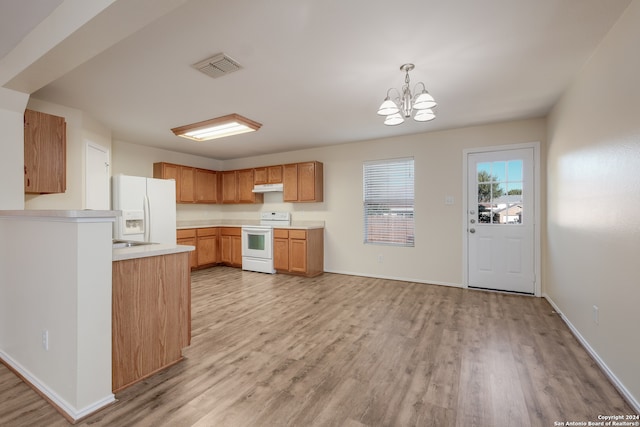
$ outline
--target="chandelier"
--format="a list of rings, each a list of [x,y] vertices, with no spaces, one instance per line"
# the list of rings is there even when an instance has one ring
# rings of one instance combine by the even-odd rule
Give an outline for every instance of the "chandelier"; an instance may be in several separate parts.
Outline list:
[[[435,119],[435,114],[433,110],[437,105],[434,99],[427,91],[423,82],[418,82],[414,88],[415,95],[411,94],[409,72],[415,68],[414,64],[409,63],[401,65],[400,70],[405,72],[405,82],[400,93],[396,88],[390,88],[387,92],[386,97],[376,113],[379,115],[385,116],[384,125],[397,125],[403,123],[405,119],[413,115],[413,119],[420,122],[425,122]],[[396,92],[397,96],[391,100],[390,95],[392,91]],[[423,90],[418,93],[418,88],[421,84]]]

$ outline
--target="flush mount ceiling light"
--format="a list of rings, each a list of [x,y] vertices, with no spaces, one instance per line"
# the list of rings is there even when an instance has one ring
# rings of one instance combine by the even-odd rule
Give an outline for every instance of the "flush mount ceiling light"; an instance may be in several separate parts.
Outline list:
[[[171,129],[175,135],[196,141],[203,141],[256,131],[263,125],[237,114],[231,114],[225,116],[212,119]]]
[[[421,122],[429,121],[435,119],[435,114],[433,110],[437,105],[433,97],[427,91],[423,82],[418,82],[414,88],[415,95],[411,94],[409,72],[415,68],[414,64],[408,63],[401,66],[400,70],[405,72],[405,83],[402,87],[401,92],[394,88],[388,89],[386,97],[380,106],[377,113],[379,115],[386,116],[383,124],[392,126],[403,123],[405,118],[410,118],[415,110],[414,120]],[[398,95],[392,99],[390,95],[393,90]],[[421,84],[423,90],[418,93],[418,88]]]

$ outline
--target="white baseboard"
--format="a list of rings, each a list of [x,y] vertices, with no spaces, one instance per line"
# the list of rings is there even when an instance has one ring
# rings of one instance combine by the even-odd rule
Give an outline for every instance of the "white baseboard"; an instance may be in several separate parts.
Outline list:
[[[83,408],[77,409],[43,383],[29,371],[0,349],[0,360],[20,375],[28,384],[39,392],[55,406],[57,410],[62,411],[64,416],[69,419],[76,421],[89,415],[115,402],[115,396],[111,393],[99,400]]]
[[[624,385],[609,368],[594,349],[590,345],[587,341],[567,318],[547,293],[543,293],[543,296],[560,316],[576,338],[595,361],[615,387],[619,391],[623,397],[636,412],[636,413],[640,413],[640,404]]]
[[[351,272],[334,270],[326,270],[325,268],[324,272],[354,276],[363,277],[369,277],[374,278],[408,282],[437,285],[461,288],[465,287],[461,284],[418,279],[414,278],[401,277],[393,276],[375,275],[368,273],[364,274],[364,273]]]

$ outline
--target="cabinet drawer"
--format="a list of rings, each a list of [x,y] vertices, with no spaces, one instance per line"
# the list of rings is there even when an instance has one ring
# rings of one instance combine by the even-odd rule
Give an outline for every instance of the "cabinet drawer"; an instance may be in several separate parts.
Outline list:
[[[274,238],[285,238],[285,239],[289,237],[289,230],[283,229],[274,229]]]
[[[294,239],[306,239],[307,237],[307,235],[306,230],[289,230],[289,238]]]
[[[239,227],[224,227],[222,228],[221,229],[221,235],[224,236],[241,236],[241,228]]]
[[[194,229],[178,229],[177,232],[177,239],[181,239],[192,238],[196,237],[196,230]]]
[[[198,237],[211,236],[216,236],[218,232],[218,228],[201,228],[197,229],[197,235]]]

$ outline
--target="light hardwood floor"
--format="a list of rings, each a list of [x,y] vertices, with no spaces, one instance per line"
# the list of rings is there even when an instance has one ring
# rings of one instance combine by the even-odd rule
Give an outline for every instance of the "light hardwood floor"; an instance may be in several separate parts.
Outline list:
[[[545,300],[538,298],[327,273],[313,279],[246,272],[234,268],[218,267],[192,273],[193,344],[183,352],[186,360],[118,394],[117,403],[78,424],[90,426],[532,426],[553,426],[556,421],[596,421],[599,414],[633,414],[628,406]],[[5,367],[0,365],[0,426],[67,426],[67,422]]]

